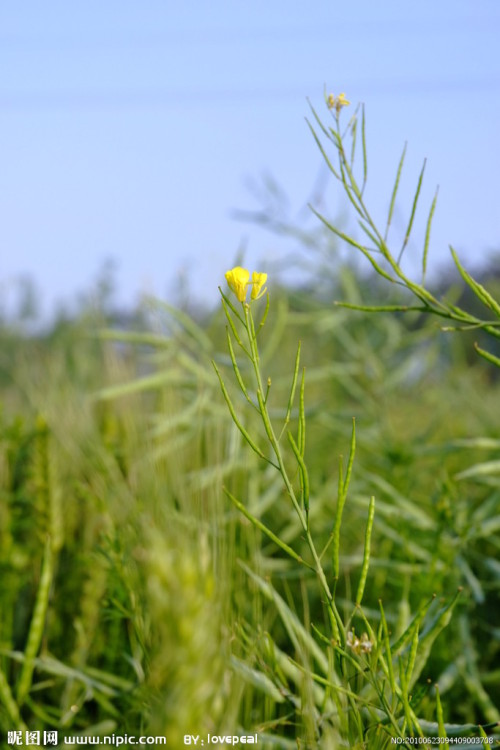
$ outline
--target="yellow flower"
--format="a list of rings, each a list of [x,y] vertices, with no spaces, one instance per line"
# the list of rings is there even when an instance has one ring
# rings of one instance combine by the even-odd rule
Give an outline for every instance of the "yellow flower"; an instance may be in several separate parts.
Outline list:
[[[337,111],[339,111],[342,107],[350,105],[350,100],[349,102],[346,98],[345,93],[340,93],[338,97],[337,96],[336,107]]]
[[[258,299],[265,294],[266,288],[262,289],[267,280],[267,273],[262,273],[252,272],[252,286],[251,299],[254,300]]]
[[[240,302],[244,302],[245,301],[250,274],[248,270],[238,266],[226,272],[225,277],[230,288],[234,293]]]
[[[332,94],[329,95],[327,101],[327,106],[331,109],[335,108],[337,115],[339,114],[342,107],[348,106],[351,102],[346,99],[345,93],[340,93],[337,97]]]

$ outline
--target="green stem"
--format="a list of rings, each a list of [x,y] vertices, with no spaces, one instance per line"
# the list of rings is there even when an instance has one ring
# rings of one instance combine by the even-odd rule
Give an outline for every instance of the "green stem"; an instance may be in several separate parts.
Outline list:
[[[35,605],[31,621],[20,678],[17,687],[17,704],[22,706],[31,688],[36,656],[42,640],[45,624],[45,620],[49,602],[50,590],[54,572],[54,556],[51,539],[47,537],[44,553],[40,578]]]
[[[298,501],[286,469],[280,447],[273,428],[263,394],[264,393],[262,377],[260,370],[260,362],[253,321],[249,305],[244,303],[245,325],[247,331],[252,361],[256,378],[258,403],[265,429],[275,455],[280,473],[282,477],[288,494],[291,500],[300,522],[309,548],[314,561],[314,566],[328,604],[333,635],[335,640],[339,642],[345,642],[345,635],[342,621],[336,605],[308,527],[307,519]]]
[[[3,671],[0,668],[0,700],[11,724],[13,729],[24,731],[28,730],[22,719],[20,714],[19,707],[12,694],[11,689]]]

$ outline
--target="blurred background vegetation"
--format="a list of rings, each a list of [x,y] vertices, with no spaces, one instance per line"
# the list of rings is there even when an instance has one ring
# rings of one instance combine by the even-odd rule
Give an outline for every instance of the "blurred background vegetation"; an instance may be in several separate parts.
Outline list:
[[[279,595],[309,633],[311,623],[322,629],[324,614],[317,586],[235,510],[222,491],[225,486],[287,543],[302,550],[301,530],[273,470],[247,448],[229,416],[210,362],[213,357],[230,378],[223,311],[147,300],[135,312],[114,310],[111,278],[107,273],[75,314],[62,313],[42,329],[36,326],[36,295],[24,284],[18,310],[4,312],[0,325],[0,732],[20,728],[57,728],[63,733],[165,734],[170,747],[181,747],[184,734],[259,732],[264,746],[297,747],[295,739],[315,733],[320,700],[313,692],[306,699],[304,681],[286,657],[307,663],[273,597]],[[447,723],[491,723],[500,720],[500,563],[500,435],[498,374],[472,350],[479,333],[442,333],[437,322],[419,315],[371,314],[334,307],[334,300],[388,302],[388,288],[371,274],[341,259],[322,229],[310,233],[262,213],[269,228],[295,236],[310,253],[302,284],[282,286],[269,274],[271,306],[261,345],[263,372],[272,379],[270,411],[281,416],[286,409],[298,338],[306,368],[307,460],[311,483],[311,525],[320,550],[329,538],[334,518],[339,457],[348,453],[352,418],[356,418],[358,447],[342,531],[339,603],[352,601],[363,553],[365,519],[370,495],[377,497],[371,562],[364,612],[376,629],[381,598],[393,633],[400,633],[424,601],[451,599],[459,586],[465,588],[448,627],[435,642],[415,690],[419,717],[435,722],[435,683],[438,687]],[[449,266],[434,288],[474,310]],[[500,297],[499,265],[495,258],[475,276]],[[235,387],[232,396],[242,420],[255,433],[261,428]]]

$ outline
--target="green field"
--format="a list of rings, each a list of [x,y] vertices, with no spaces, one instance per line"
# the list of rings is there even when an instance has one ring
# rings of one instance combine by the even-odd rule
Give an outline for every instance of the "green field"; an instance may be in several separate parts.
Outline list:
[[[386,748],[437,739],[498,741],[500,690],[500,381],[495,359],[496,309],[483,286],[462,274],[454,288],[426,295],[405,283],[406,298],[375,270],[362,276],[331,254],[329,276],[319,265],[306,288],[284,288],[268,277],[269,307],[264,327],[246,344],[244,310],[221,278],[226,315],[214,290],[212,311],[200,316],[151,299],[124,323],[109,313],[85,312],[43,334],[29,335],[11,322],[1,327],[0,382],[0,734],[5,748],[9,732],[57,730],[61,748],[64,738],[119,736],[166,737],[167,748],[183,748],[188,734],[201,738],[257,734],[260,748]],[[250,303],[256,329],[266,310],[266,296]],[[475,324],[462,316],[477,314],[464,289],[489,312]],[[442,332],[443,316],[470,332]],[[360,308],[368,304],[399,308],[375,314]],[[410,292],[420,300],[418,309],[405,313]],[[258,343],[260,376],[256,374],[253,341]],[[385,255],[386,275],[397,271]],[[448,300],[437,313],[431,300]]]

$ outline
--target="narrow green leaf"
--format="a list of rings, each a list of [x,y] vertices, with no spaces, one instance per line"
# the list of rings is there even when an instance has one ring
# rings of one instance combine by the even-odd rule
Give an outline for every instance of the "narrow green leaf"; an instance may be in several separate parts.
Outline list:
[[[366,134],[365,121],[365,108],[363,103],[362,108],[362,140],[363,162],[363,183],[362,192],[363,194],[367,179],[367,173],[368,169],[367,162]]]
[[[477,734],[480,728],[479,725],[470,723],[464,724],[453,724],[445,723],[444,727],[447,737],[464,737],[473,733]],[[420,720],[420,724],[427,737],[438,737],[439,727],[438,722],[425,721],[427,720]],[[498,722],[492,722],[483,726],[483,728],[493,731],[498,729]],[[491,748],[493,745],[489,745]]]
[[[358,607],[361,603],[363,596],[368,573],[370,557],[370,544],[375,512],[375,498],[372,496],[370,500],[367,523],[365,535],[365,540],[363,562],[356,598],[356,604]]]
[[[439,186],[436,190],[427,221],[423,252],[422,263],[422,284],[424,283],[426,274],[427,266],[427,260],[431,229],[432,222],[436,206],[439,188]]]
[[[153,298],[148,298],[148,303],[152,306],[166,311],[179,323],[184,330],[194,341],[199,349],[200,346],[203,351],[207,353],[211,351],[213,347],[212,341],[200,325],[198,325],[190,315],[183,311],[171,305],[164,301]]]
[[[349,184],[354,194],[359,202],[358,212],[364,216],[368,215],[362,201],[362,192],[357,183],[353,170],[350,165],[345,158],[344,153],[342,149],[342,154],[344,161],[345,169],[349,179]]]
[[[382,637],[386,653],[387,666],[390,685],[391,690],[394,696],[396,695],[397,691],[393,667],[393,660],[390,643],[390,637],[385,614],[384,609],[382,604],[382,600],[379,600],[379,604],[381,616],[381,621]]]
[[[480,736],[484,739],[488,739],[488,736],[484,730],[485,729],[481,726],[479,726],[479,732]],[[484,744],[486,744],[485,742]]]
[[[436,701],[436,709],[438,725],[438,737],[443,738],[447,738],[447,735],[444,720],[443,710],[441,702],[440,694],[438,685],[436,683],[435,687]]]
[[[261,320],[259,324],[259,326],[257,330],[257,336],[263,327],[265,324],[268,314],[270,306],[270,300],[269,293],[267,293],[266,296],[266,306]]]
[[[268,399],[271,387],[272,382],[270,376],[267,381],[266,387],[266,391],[264,399],[264,404],[267,404]]]
[[[186,377],[185,372],[182,376],[179,372],[174,372],[168,370],[159,372],[139,378],[127,383],[110,386],[99,391],[95,396],[95,398],[104,400],[117,398],[149,390],[153,390],[168,384],[179,383],[186,383]]]
[[[329,131],[327,129],[322,122],[320,118],[316,112],[309,99],[308,98],[308,103],[310,108],[317,123],[326,137],[330,139]]]
[[[337,236],[342,239],[348,244],[361,251],[377,272],[377,273],[391,282],[394,283],[395,279],[388,274],[374,259],[368,249],[363,246],[347,235],[336,228],[329,222],[310,205],[311,211]]]
[[[421,188],[426,164],[426,160],[424,160],[423,166],[419,176],[417,187],[412,206],[411,214],[404,238],[402,247],[399,254],[397,262],[399,266],[402,259],[403,254],[409,240],[412,229],[417,206]]]
[[[392,221],[396,198],[403,166],[407,147],[407,143],[405,143],[403,151],[399,163],[395,182],[391,197],[388,216],[384,238],[386,241],[388,234],[389,228]]]
[[[500,474],[500,460],[492,460],[475,464],[464,470],[454,475],[455,480],[461,480],[473,477],[496,475]]]
[[[35,667],[39,673],[44,673],[81,682],[89,689],[99,691],[111,697],[116,696],[120,693],[133,691],[134,686],[134,682],[121,678],[116,675],[112,675],[107,672],[86,666],[85,670],[72,668],[52,657],[37,657],[34,661]],[[11,651],[0,649],[1,654],[17,662],[23,664],[26,660],[25,654],[15,651]]]
[[[304,508],[306,513],[306,517],[308,520],[309,508],[309,479],[306,465],[297,445],[290,431],[288,431],[287,434],[299,467],[299,471]]]
[[[405,669],[404,667],[403,660],[399,656],[398,663],[399,667],[400,689],[399,695],[402,701],[406,725],[405,728],[405,734],[414,737],[412,714],[409,702],[408,688]]]
[[[257,390],[257,396],[259,404],[259,408],[262,420],[269,440],[274,449],[275,448],[276,440],[272,426],[266,407],[263,395],[259,387]]]
[[[305,452],[306,436],[306,428],[305,405],[305,366],[302,372],[301,384],[299,398],[299,411],[298,434],[298,446],[301,456],[304,456]]]
[[[412,678],[416,657],[418,651],[419,637],[419,630],[418,625],[414,629],[414,631],[411,643],[409,655],[406,668],[406,679],[408,684],[412,684]]]
[[[274,684],[266,674],[255,669],[233,655],[231,658],[231,664],[234,670],[238,673],[250,684],[273,700],[274,702],[281,703],[285,701],[285,697]]]
[[[0,701],[11,725],[13,729],[25,731],[27,728],[22,719],[19,708],[12,694],[10,685],[9,684],[2,669],[0,667]]]
[[[217,374],[222,392],[232,418],[235,424],[249,445],[259,456],[278,468],[272,461],[267,458],[248,433],[239,420],[237,416],[221,375],[216,364],[212,359],[212,363]]]
[[[249,395],[246,387],[243,380],[235,357],[234,350],[232,345],[230,333],[228,328],[226,326],[227,341],[231,360],[237,381],[243,394],[248,402],[257,409],[256,405],[254,404]]]
[[[392,645],[392,650],[394,653],[400,651],[409,651],[407,670],[408,681],[410,682],[413,672],[415,657],[418,650],[419,634],[420,625],[424,619],[432,604],[436,601],[435,595],[422,605],[406,629]]]
[[[350,448],[347,467],[346,474],[343,486],[343,493],[345,497],[347,494],[350,482],[354,460],[356,448],[356,438],[355,417],[352,420],[352,427]]]
[[[472,277],[462,266],[456,253],[452,247],[450,247],[453,259],[461,276],[481,302],[495,313],[500,318],[500,305],[484,287],[472,278]]]
[[[357,213],[363,218],[365,218],[365,213],[361,201],[361,192],[359,188],[342,151],[340,153],[340,166],[341,180],[346,194]]]
[[[343,464],[342,457],[340,457],[339,462],[338,495],[337,504],[337,508],[335,516],[334,526],[332,532],[332,539],[333,543],[332,548],[332,561],[333,585],[334,591],[338,581],[340,572],[339,560],[340,548],[340,533],[342,518],[342,516],[346,495],[344,491]]]
[[[223,298],[222,303],[227,320],[235,338],[238,344],[243,350],[248,357],[250,357],[249,353],[242,341],[237,330],[234,322],[230,314],[226,303]],[[238,316],[241,321],[243,325],[245,325],[244,321]]]
[[[45,546],[39,583],[24,656],[25,656],[16,692],[17,702],[20,707],[26,699],[31,688],[36,656],[40,647],[45,627],[45,620],[49,602],[50,590],[52,583],[54,571],[54,554],[50,537],[48,537]]]
[[[334,304],[340,307],[366,312],[399,312],[416,311],[423,312],[428,311],[428,308],[421,306],[391,305],[383,305],[377,306],[361,305],[339,301],[335,301]]]
[[[255,583],[269,601],[273,602],[277,609],[284,625],[293,644],[298,652],[304,647],[310,655],[316,662],[325,676],[329,676],[329,665],[327,655],[301,621],[275,589],[269,581],[263,579],[248,567],[245,563],[240,561],[239,565]]]
[[[302,565],[304,565],[313,570],[315,569],[310,565],[288,545],[284,542],[276,535],[264,524],[252,514],[250,512],[247,508],[224,487],[223,486],[223,491],[238,509],[252,524],[266,535],[288,555]]]
[[[300,363],[300,359],[301,343],[299,340],[295,361],[294,372],[293,376],[292,381],[285,420],[282,430],[280,434],[280,438],[287,426],[290,421],[291,413],[293,407],[293,403],[295,395],[296,386],[298,378],[298,374]]]
[[[112,329],[102,329],[97,334],[99,339],[104,340],[119,341],[134,344],[140,344],[156,348],[167,349],[173,346],[172,339],[154,333],[133,331],[123,331]]]
[[[236,308],[232,302],[228,297],[222,290],[219,285],[219,291],[221,295],[223,302],[227,307],[231,309],[234,314],[239,318],[240,322],[244,325],[244,321],[240,314],[240,311]]]
[[[380,247],[380,241],[376,234],[367,227],[364,221],[360,219],[358,220],[358,224],[362,230],[374,244],[373,252],[384,253]]]
[[[332,172],[336,178],[340,180],[340,176],[338,172],[332,164],[329,158],[324,149],[322,144],[310,122],[309,122],[306,117],[306,121],[309,127],[317,145],[321,153],[323,158],[329,169]]]
[[[258,348],[257,343],[257,338],[253,316],[250,305],[245,304],[245,323],[250,343],[251,348],[252,360],[257,363],[260,361],[260,357]]]
[[[451,618],[453,610],[463,589],[459,588],[453,599],[439,611],[434,619],[421,634],[419,644],[418,652],[416,656],[410,687],[414,684],[419,677],[429,658],[432,646],[435,640],[448,624]]]
[[[351,163],[351,168],[353,167],[355,156],[356,143],[357,129],[357,120],[358,119],[354,118],[351,129],[351,133],[352,137],[351,142],[351,155],[350,159]]]

